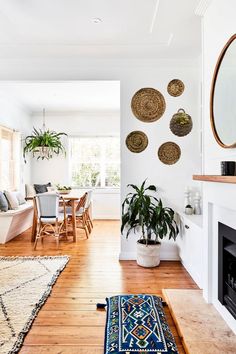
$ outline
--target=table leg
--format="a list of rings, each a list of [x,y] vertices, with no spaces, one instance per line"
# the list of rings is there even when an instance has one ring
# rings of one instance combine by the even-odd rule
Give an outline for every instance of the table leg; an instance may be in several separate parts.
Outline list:
[[[72,221],[73,237],[73,242],[76,242],[76,204],[75,200],[71,200],[72,216]]]

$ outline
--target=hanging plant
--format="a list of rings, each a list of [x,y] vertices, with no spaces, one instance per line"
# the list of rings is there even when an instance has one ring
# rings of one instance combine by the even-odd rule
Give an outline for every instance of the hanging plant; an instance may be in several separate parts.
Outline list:
[[[25,145],[23,151],[23,155],[26,163],[25,157],[27,153],[31,152],[33,153],[33,157],[37,157],[38,160],[41,159],[43,160],[46,159],[48,160],[52,158],[54,154],[58,155],[63,152],[66,156],[66,150],[62,143],[61,139],[62,135],[67,136],[67,134],[62,132],[58,133],[52,130],[46,129],[45,116],[45,107],[43,110],[43,124],[42,129],[33,128],[32,134],[26,137],[24,140]]]
[[[27,136],[24,140],[25,144],[23,151],[23,155],[25,159],[27,153],[31,152],[33,153],[33,157],[37,157],[38,160],[41,159],[43,160],[46,159],[48,160],[52,158],[54,154],[57,155],[64,153],[66,156],[66,150],[62,143],[61,138],[63,135],[66,136],[68,135],[66,133],[51,131],[48,129],[46,130],[33,128],[32,135]]]

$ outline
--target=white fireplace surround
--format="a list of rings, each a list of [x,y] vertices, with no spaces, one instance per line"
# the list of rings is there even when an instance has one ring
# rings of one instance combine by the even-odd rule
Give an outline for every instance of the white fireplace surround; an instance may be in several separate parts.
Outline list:
[[[203,182],[203,230],[204,234],[203,249],[203,295],[206,301],[213,304],[236,335],[236,321],[226,308],[218,301],[218,221],[230,227],[236,229],[236,185],[224,183],[215,183]]]

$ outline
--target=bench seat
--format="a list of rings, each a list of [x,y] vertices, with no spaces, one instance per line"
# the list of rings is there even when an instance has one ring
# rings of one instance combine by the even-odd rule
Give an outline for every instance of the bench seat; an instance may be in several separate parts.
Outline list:
[[[33,205],[32,201],[28,201],[24,204],[20,205],[18,209],[14,210],[9,210],[6,212],[0,212],[0,244],[3,244],[7,242],[23,232],[32,226],[33,220]]]

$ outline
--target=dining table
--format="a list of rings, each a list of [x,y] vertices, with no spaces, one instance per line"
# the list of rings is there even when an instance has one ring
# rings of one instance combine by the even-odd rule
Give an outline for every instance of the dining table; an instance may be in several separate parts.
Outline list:
[[[58,190],[58,194],[64,199],[64,201],[69,203],[71,208],[71,218],[72,230],[73,242],[76,242],[76,208],[78,204],[80,199],[86,192],[86,190],[72,189],[71,191],[65,194],[66,193],[60,193]],[[37,214],[35,206],[34,208],[34,212],[32,229],[31,236],[31,242],[35,242],[37,231]]]

